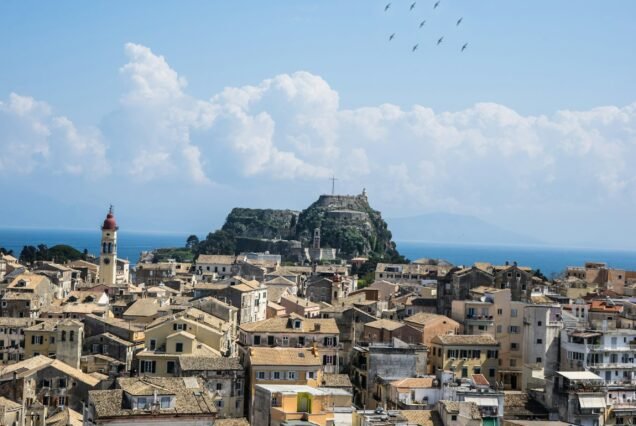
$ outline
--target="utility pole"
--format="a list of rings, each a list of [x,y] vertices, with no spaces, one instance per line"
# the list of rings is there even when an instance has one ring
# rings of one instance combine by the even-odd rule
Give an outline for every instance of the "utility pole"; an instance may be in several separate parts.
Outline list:
[[[336,176],[332,176],[330,179],[332,182],[332,190],[331,195],[335,195],[335,181],[338,180],[338,179],[334,177]]]

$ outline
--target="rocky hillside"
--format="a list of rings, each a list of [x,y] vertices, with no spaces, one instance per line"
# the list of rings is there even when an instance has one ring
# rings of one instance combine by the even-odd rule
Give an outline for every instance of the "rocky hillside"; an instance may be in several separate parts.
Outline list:
[[[398,255],[387,225],[378,211],[371,209],[365,193],[354,196],[341,196],[323,195],[315,202],[301,212],[286,210],[235,208],[230,212],[222,229],[208,235],[207,239],[201,243],[199,252],[221,252],[221,243],[226,250],[232,247],[236,250],[249,248],[249,241],[260,240],[259,247],[263,246],[263,240],[289,240],[299,242],[292,245],[305,247],[311,246],[315,229],[320,229],[321,237],[321,248],[337,248],[340,257],[347,258],[358,256],[367,256],[393,258]]]

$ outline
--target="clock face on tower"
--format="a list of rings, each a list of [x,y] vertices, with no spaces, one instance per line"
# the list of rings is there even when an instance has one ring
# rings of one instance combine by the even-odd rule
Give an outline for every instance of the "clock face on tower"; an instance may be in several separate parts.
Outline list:
[[[110,263],[110,259],[108,258],[104,258],[103,263],[104,261],[104,264],[108,265]]]

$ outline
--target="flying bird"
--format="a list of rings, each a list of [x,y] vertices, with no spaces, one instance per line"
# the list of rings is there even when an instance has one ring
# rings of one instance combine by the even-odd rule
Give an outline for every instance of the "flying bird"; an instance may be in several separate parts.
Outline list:
[[[463,19],[463,17],[461,17],[457,20],[456,25],[458,26],[460,25]]]
[[[462,46],[461,51],[462,53],[465,49],[466,51],[466,49],[468,45],[468,43],[466,43]]]
[[[385,12],[388,11],[389,7],[390,9],[391,3],[389,3],[385,6],[384,10]]]
[[[410,7],[411,12],[415,7],[416,5],[416,2],[413,2]]]
[[[417,44],[413,46],[412,51],[413,52],[415,52],[417,49],[419,45],[420,44]]]
[[[424,20],[419,24],[419,28],[421,28],[426,24],[426,20]]]
[[[440,2],[440,0],[438,0],[434,5],[434,9],[435,9],[439,6]]]
[[[443,36],[439,38],[437,42],[437,45],[440,45],[442,42],[444,38]]]
[[[389,41],[392,41],[396,34],[397,33],[392,33],[389,38]]]

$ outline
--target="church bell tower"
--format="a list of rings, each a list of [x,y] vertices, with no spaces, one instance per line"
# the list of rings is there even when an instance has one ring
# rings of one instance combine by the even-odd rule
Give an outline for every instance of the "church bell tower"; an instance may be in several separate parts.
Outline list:
[[[116,283],[117,243],[117,233],[118,227],[114,215],[112,205],[110,208],[102,227],[102,233],[100,255],[100,267],[99,271],[100,283],[108,285],[113,285]]]

